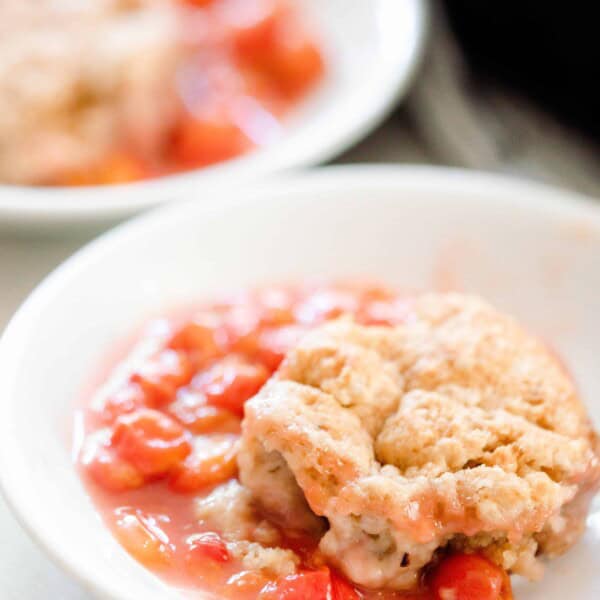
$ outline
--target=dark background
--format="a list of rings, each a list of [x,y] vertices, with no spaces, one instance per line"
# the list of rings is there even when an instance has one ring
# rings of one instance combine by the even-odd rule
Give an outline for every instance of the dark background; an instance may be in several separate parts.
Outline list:
[[[552,2],[468,0],[445,0],[444,4],[451,27],[456,36],[469,64],[478,78],[506,85],[521,93],[581,132],[600,141],[600,119],[597,114],[600,107],[600,35],[597,15],[599,11],[596,2]]]

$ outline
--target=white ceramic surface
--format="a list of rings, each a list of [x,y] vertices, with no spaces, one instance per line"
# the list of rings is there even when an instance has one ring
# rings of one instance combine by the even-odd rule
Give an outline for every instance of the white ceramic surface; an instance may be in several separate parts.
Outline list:
[[[211,295],[221,289],[285,278],[367,275],[409,287],[454,286],[483,294],[502,308],[515,314],[558,347],[573,371],[597,424],[600,420],[600,380],[597,375],[600,332],[600,209],[567,192],[493,176],[441,169],[384,167],[380,168],[333,168],[268,184],[240,193],[224,194],[211,205],[193,202],[171,207],[141,217],[105,235],[64,264],[37,289],[11,321],[0,344],[0,478],[7,499],[26,528],[51,557],[101,597],[123,600],[166,600],[180,597],[127,556],[100,522],[71,464],[67,432],[71,413],[83,385],[114,344],[150,314],[169,309],[180,302]],[[582,600],[600,598],[600,578],[596,568],[600,547],[600,506],[596,502],[584,540],[566,556],[550,564],[545,580],[537,584],[516,583],[516,600],[564,600],[565,595]]]
[[[381,121],[408,87],[418,61],[425,36],[428,0],[298,0],[321,40],[328,66],[327,74],[321,86],[286,122],[282,138],[273,144],[235,160],[213,167],[150,181],[118,186],[94,186],[83,188],[37,188],[0,185],[0,228],[19,227],[27,229],[83,223],[110,223],[159,203],[189,197],[191,189],[198,202],[209,202],[218,188],[243,182],[286,169],[316,164],[331,158],[356,142]]]

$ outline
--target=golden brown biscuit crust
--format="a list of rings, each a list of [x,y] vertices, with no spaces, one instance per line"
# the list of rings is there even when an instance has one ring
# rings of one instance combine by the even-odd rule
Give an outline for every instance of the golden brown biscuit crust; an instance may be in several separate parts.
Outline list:
[[[446,546],[484,552],[504,567],[534,578],[539,574],[535,553],[559,554],[570,546],[582,529],[588,501],[600,478],[595,436],[571,378],[553,354],[538,340],[480,299],[456,294],[428,294],[414,299],[414,318],[395,328],[359,326],[344,318],[310,333],[287,357],[275,378],[247,405],[240,465],[241,479],[270,514],[295,528],[315,528],[322,524],[315,515],[328,519],[329,528],[321,540],[320,549],[355,582],[371,587],[409,588],[415,585],[421,568]],[[266,464],[277,466],[273,472],[259,468]]]

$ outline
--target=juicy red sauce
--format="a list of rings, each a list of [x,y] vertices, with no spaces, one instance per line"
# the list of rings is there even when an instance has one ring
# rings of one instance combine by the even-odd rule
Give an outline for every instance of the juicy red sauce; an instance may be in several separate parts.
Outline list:
[[[178,9],[183,49],[183,55],[172,78],[178,102],[177,115],[169,134],[157,142],[161,147],[145,149],[143,157],[138,150],[126,147],[117,147],[99,163],[78,171],[64,174],[53,184],[64,185],[83,185],[121,183],[156,177],[202,167],[228,160],[274,141],[280,136],[282,119],[317,86],[324,72],[324,62],[318,46],[295,9],[293,0],[170,0]]]
[[[117,365],[108,387],[90,402],[79,421],[85,430],[75,437],[84,440],[81,448],[77,448],[82,475],[102,517],[122,545],[137,560],[173,585],[190,590],[207,590],[232,599],[351,600],[362,598],[374,600],[420,600],[444,598],[436,590],[435,576],[431,588],[414,594],[359,590],[325,565],[318,552],[316,539],[294,538],[290,532],[282,531],[283,546],[295,551],[302,560],[298,576],[275,579],[259,571],[247,571],[231,556],[217,528],[200,525],[194,513],[195,503],[217,486],[237,477],[236,459],[244,402],[256,393],[281,362],[288,348],[307,330],[327,320],[349,313],[365,325],[396,325],[411,319],[411,301],[382,287],[362,285],[307,285],[269,288],[247,292],[196,308],[187,315],[161,321],[160,327],[150,327],[129,357]],[[445,590],[452,589],[453,573],[471,582],[473,569],[480,574],[476,597],[456,586],[455,600],[505,600],[511,596],[496,594],[499,580],[506,589],[506,578],[498,579],[502,571],[481,557],[457,557],[451,572],[440,567],[436,576]]]

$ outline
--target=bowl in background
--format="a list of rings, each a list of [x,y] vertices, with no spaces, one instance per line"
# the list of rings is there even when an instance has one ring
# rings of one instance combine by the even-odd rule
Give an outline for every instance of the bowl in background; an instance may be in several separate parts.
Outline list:
[[[198,202],[212,202],[219,187],[235,185],[272,173],[315,164],[328,160],[362,138],[381,121],[407,89],[417,66],[425,36],[428,0],[297,0],[312,25],[322,45],[326,63],[325,77],[318,88],[285,122],[285,132],[279,141],[230,161],[206,168],[151,180],[122,185],[54,188],[0,185],[0,229],[22,229],[26,230],[87,225],[105,226],[159,203],[194,196]]]

